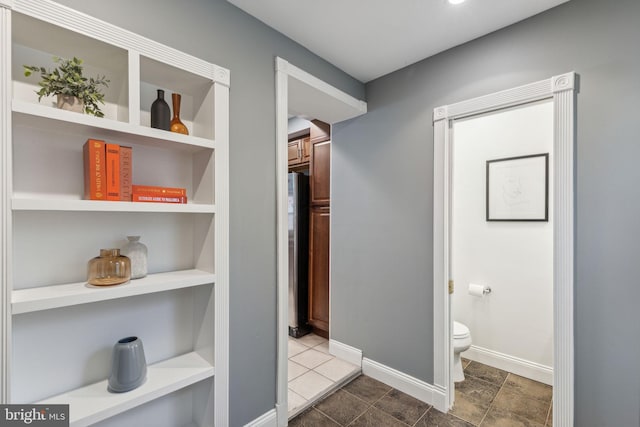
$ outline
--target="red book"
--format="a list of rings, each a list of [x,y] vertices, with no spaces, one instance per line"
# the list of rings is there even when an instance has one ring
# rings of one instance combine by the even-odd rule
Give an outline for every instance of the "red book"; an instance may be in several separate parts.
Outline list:
[[[185,197],[187,196],[185,188],[176,188],[168,187],[154,186],[132,185],[132,193],[151,195],[166,196],[175,196],[179,197],[183,196]]]
[[[105,145],[106,157],[106,184],[107,200],[111,200],[120,201],[120,146],[117,144],[106,143]]]
[[[92,139],[88,139],[83,147],[84,165],[84,197],[88,200],[106,200],[105,163],[105,145],[104,141]]]
[[[132,201],[132,147],[120,146],[120,200],[125,201]]]
[[[132,195],[132,202],[144,202],[167,203],[172,203],[187,204],[187,196],[166,196],[158,195],[142,194],[134,192]]]

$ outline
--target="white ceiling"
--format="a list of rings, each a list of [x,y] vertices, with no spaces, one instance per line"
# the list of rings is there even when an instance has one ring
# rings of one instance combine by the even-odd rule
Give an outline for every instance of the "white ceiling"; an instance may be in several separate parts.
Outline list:
[[[569,0],[469,0],[459,5],[452,5],[445,0],[227,0],[231,3],[304,46],[308,49],[362,82],[367,82],[425,58],[499,29],[558,5]]]

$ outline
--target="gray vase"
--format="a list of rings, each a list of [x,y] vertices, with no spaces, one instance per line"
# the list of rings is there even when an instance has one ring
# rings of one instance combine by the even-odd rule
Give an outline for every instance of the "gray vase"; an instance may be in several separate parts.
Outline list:
[[[142,341],[137,337],[128,337],[120,340],[114,345],[112,356],[112,367],[110,376],[108,382],[108,390],[112,392],[119,393],[132,390],[143,384],[146,378],[147,368]]]

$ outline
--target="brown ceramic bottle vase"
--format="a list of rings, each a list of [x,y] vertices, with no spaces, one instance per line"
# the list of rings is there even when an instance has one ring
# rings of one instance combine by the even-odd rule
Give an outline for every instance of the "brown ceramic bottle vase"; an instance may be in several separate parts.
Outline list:
[[[181,95],[174,93],[172,95],[173,113],[173,117],[170,124],[170,131],[173,132],[180,133],[188,135],[189,133],[187,127],[181,122],[180,117],[180,113]]]

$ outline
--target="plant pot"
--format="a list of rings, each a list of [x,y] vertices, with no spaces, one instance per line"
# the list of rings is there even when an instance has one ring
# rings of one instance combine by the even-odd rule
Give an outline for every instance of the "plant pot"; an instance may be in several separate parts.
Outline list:
[[[71,95],[57,94],[57,107],[60,109],[82,113],[84,112],[84,102],[77,98]]]

